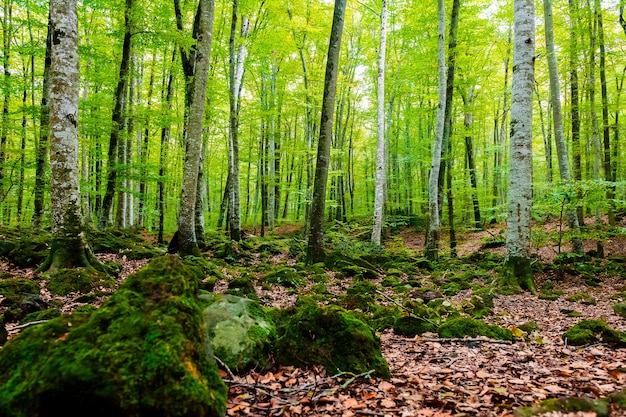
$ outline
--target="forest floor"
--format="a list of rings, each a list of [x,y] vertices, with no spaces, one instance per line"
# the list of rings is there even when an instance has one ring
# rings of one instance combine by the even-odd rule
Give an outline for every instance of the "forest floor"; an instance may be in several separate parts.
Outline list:
[[[535,278],[538,289],[548,280],[553,281],[554,289],[564,292],[555,300],[540,299],[528,293],[496,296],[492,313],[484,321],[514,330],[526,322],[535,322],[539,328],[512,343],[481,338],[465,339],[441,339],[434,333],[410,338],[396,335],[390,328],[380,334],[383,355],[389,364],[392,379],[384,380],[368,375],[328,375],[323,368],[302,369],[283,367],[266,372],[250,371],[243,375],[235,375],[227,369],[220,370],[229,387],[228,416],[399,416],[511,416],[516,408],[532,405],[547,398],[576,397],[600,398],[626,387],[626,348],[614,348],[602,343],[580,347],[568,346],[562,338],[562,333],[583,318],[603,320],[617,330],[626,331],[626,320],[614,313],[612,306],[616,301],[615,295],[626,292],[626,276],[605,276],[593,287],[580,275],[566,273],[556,277],[553,271],[537,272]],[[275,285],[257,285],[256,290],[264,306],[287,307],[293,305],[298,295],[313,292],[312,283],[294,290]],[[464,256],[481,251],[503,252],[503,246],[485,249],[484,240],[502,235],[503,226],[496,225],[485,231],[468,232],[459,237],[458,254]],[[144,265],[148,260],[128,260],[122,255],[100,254],[101,258],[122,263],[121,280]],[[419,251],[423,245],[423,235],[407,228],[397,235],[402,245],[409,250]],[[329,270],[330,279],[326,284],[331,296],[340,297],[354,283],[352,278],[338,278]],[[605,242],[606,257],[626,257],[626,236],[618,235]],[[393,288],[382,286],[383,274],[372,282],[377,285],[376,304],[395,304],[398,295]],[[62,312],[69,312],[81,304],[76,293],[61,298],[45,291],[45,282],[41,282],[42,298],[62,300]],[[34,269],[18,267],[0,259],[0,272],[27,278],[35,276]],[[547,244],[535,249],[540,263],[551,263],[559,249],[554,245]],[[446,298],[453,305],[460,305],[471,296],[473,290],[467,289]],[[291,265],[296,261],[282,252],[270,258],[270,263]],[[543,416],[596,416],[594,412],[561,413],[552,411]],[[586,302],[566,300],[574,294],[587,294]],[[10,336],[20,331],[16,323],[6,323]],[[213,292],[223,292],[227,287],[227,282],[218,281]],[[429,271],[419,271],[416,279],[429,280]],[[229,277],[239,273],[223,267],[224,274]],[[569,317],[566,312],[580,312],[581,318]],[[101,304],[105,297],[100,297],[91,303]],[[611,415],[626,415],[623,410]]]

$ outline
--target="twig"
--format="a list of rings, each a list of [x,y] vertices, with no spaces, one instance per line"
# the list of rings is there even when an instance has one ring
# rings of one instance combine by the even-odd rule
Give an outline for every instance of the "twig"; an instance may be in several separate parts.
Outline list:
[[[30,326],[40,324],[48,321],[50,320],[39,320],[31,322],[30,322],[15,326],[11,328],[7,328],[7,331],[11,332],[10,331],[22,329]]]
[[[421,338],[422,341],[429,342],[461,342],[466,343],[479,342],[484,343],[503,344],[507,344],[511,345],[514,342],[506,340],[491,339],[483,338],[433,338],[427,337],[429,338]]]
[[[235,381],[236,379],[236,377],[230,369],[227,364],[224,363],[220,358],[215,355],[213,355],[216,360],[220,365],[221,366],[225,368],[229,375],[232,380]]]

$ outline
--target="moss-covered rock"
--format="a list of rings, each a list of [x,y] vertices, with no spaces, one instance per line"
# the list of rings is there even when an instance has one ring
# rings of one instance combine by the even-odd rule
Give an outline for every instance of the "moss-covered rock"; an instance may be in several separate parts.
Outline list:
[[[478,320],[464,317],[452,317],[439,326],[438,333],[440,337],[451,338],[472,337],[483,336],[494,339],[512,341],[514,337],[510,330],[494,325],[488,325]]]
[[[573,295],[566,298],[567,301],[575,302],[579,302],[586,305],[596,305],[596,299],[590,295],[586,293],[578,293]]]
[[[139,236],[136,231],[126,230],[117,230],[113,229],[104,231],[98,230],[91,230],[88,234],[88,240],[94,253],[110,253],[123,255],[132,260],[151,258],[163,253],[162,249],[156,248],[149,242]]]
[[[2,305],[8,307],[4,314],[4,318],[6,322],[20,322],[26,315],[48,308],[48,303],[42,299],[39,294],[24,294],[20,296],[17,295],[3,300]]]
[[[606,399],[596,400],[590,398],[578,397],[565,397],[563,398],[553,398],[542,401],[539,405],[530,407],[521,408],[515,411],[515,417],[528,417],[551,412],[573,413],[580,412],[594,412],[599,417],[607,417],[611,415],[609,403]]]
[[[269,358],[269,347],[275,335],[275,325],[256,301],[227,294],[222,294],[216,296],[210,295],[204,298],[210,305],[205,308],[203,313],[205,322],[206,339],[215,355],[223,361],[231,370],[244,371],[252,368],[263,369],[272,363]]]
[[[494,305],[493,300],[496,294],[495,288],[486,287],[474,291],[471,298],[463,302],[462,306],[462,310],[473,317],[479,319],[487,316],[491,314]]]
[[[66,295],[72,292],[88,293],[103,288],[113,288],[116,284],[116,280],[109,275],[98,271],[93,268],[64,268],[52,273],[47,287],[52,293],[60,295]]]
[[[92,313],[77,313],[62,316],[24,330],[0,351],[0,417],[55,416],[59,415],[74,416],[175,417],[182,416],[202,417],[224,415],[227,391],[202,343],[202,310],[197,301],[198,283],[203,276],[199,270],[175,256],[166,255],[155,259],[146,267],[129,277],[102,307]]]
[[[626,332],[621,332],[614,329],[607,325],[605,322],[597,320],[583,320],[566,331],[561,337],[570,345],[577,346],[601,342],[610,344],[622,347],[626,346]]]
[[[301,275],[294,268],[286,267],[282,267],[264,276],[263,280],[268,283],[279,285],[288,288],[295,288],[303,284],[303,280]]]
[[[374,298],[377,289],[375,285],[367,281],[357,281],[354,285],[346,290],[346,295],[340,299],[340,305],[349,310],[354,310],[358,309],[364,311],[369,311],[374,308],[375,299]]]
[[[46,309],[30,313],[24,316],[20,321],[21,324],[31,322],[42,320],[48,320],[57,317],[61,315],[60,309],[56,308],[48,308]]]
[[[333,374],[343,371],[359,374],[372,370],[378,375],[388,379],[390,375],[388,366],[380,351],[380,340],[369,326],[345,310],[337,306],[318,306],[312,299],[300,298],[294,311],[282,311],[277,316],[277,321],[278,338],[275,345],[276,360],[279,364],[309,367],[316,364],[322,364],[328,372]]]
[[[10,278],[0,280],[0,294],[7,298],[13,297],[17,295],[30,294],[39,294],[40,290],[39,283],[30,279],[22,278]]]
[[[437,326],[427,319],[410,315],[406,315],[398,318],[393,325],[393,329],[395,334],[408,337],[413,337],[428,332],[437,332]]]
[[[224,293],[255,300],[259,300],[253,281],[249,274],[245,273],[242,276],[235,278],[228,283],[228,289]]]

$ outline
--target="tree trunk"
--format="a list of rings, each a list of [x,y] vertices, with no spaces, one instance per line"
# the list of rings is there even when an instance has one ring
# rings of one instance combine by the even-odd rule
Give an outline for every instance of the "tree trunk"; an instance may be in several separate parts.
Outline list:
[[[9,110],[11,91],[10,87],[11,83],[10,56],[13,32],[14,31],[12,17],[13,0],[5,0],[3,6],[3,17],[2,21],[3,37],[3,56],[2,63],[4,71],[3,87],[4,91],[3,98],[2,125],[0,135],[0,207],[4,201],[9,191],[9,188],[6,183],[6,173],[5,169],[7,158],[7,144],[9,128]],[[6,210],[1,210],[0,215]]]
[[[432,164],[428,184],[429,217],[428,228],[425,247],[425,256],[431,260],[436,260],[438,256],[440,233],[441,226],[440,221],[440,211],[438,194],[439,188],[439,180],[445,121],[446,91],[446,87],[445,38],[445,12],[443,0],[438,0],[438,96],[437,119],[435,137],[432,153]]]
[[[571,104],[571,122],[573,179],[576,181],[582,181],[582,164],[581,155],[580,132],[579,96],[578,75],[578,58],[577,33],[578,9],[577,0],[569,0],[570,26],[570,82]],[[583,196],[580,191],[578,194],[579,203],[576,208],[579,226],[584,227],[584,217],[582,200]]]
[[[98,228],[102,230],[110,226],[111,214],[117,179],[117,165],[118,161],[116,157],[120,135],[124,130],[124,115],[123,113],[128,86],[128,78],[131,60],[132,21],[131,17],[134,0],[126,0],[125,13],[125,30],[122,51],[122,59],[120,65],[119,77],[114,100],[114,108],[112,114],[112,126],[110,135],[108,155],[108,170],[106,191],[103,199],[101,212],[99,217]]]
[[[532,196],[532,102],[534,75],[535,37],[535,23],[534,2],[530,0],[514,0],[514,55],[511,103],[511,130],[509,196],[507,228],[506,283],[510,284],[515,282],[532,293],[536,292],[530,260],[530,247]]]
[[[381,238],[384,212],[385,186],[387,179],[386,168],[387,164],[385,136],[385,114],[384,110],[385,98],[385,62],[387,35],[388,13],[388,4],[387,0],[382,0],[382,5],[380,29],[380,40],[378,53],[377,102],[377,150],[376,173],[376,183],[374,213],[374,223],[371,242],[376,245],[381,246]]]
[[[315,263],[324,261],[325,255],[323,243],[324,231],[323,225],[324,219],[326,193],[332,136],[332,129],[340,51],[346,5],[346,0],[336,0],[335,4],[325,72],[324,90],[321,113],[320,128],[311,211],[311,220],[307,254],[308,262]]]
[[[555,141],[561,179],[568,185],[571,180],[568,152],[566,147],[563,129],[563,118],[560,97],[560,86],[555,52],[552,11],[552,0],[544,0],[544,14],[546,45],[549,71],[550,85],[550,98],[552,105]],[[572,208],[566,208],[566,218],[569,228],[573,231],[574,235],[572,239],[573,252],[579,255],[584,255],[584,250],[582,241],[580,237],[580,229],[576,210]]]
[[[81,214],[78,157],[78,112],[79,90],[78,47],[78,23],[75,0],[50,0],[50,15],[52,23],[52,42],[50,76],[50,137],[51,197],[52,237],[50,254],[39,270],[43,272],[54,272],[62,268],[102,266],[92,255],[86,243],[83,231],[83,223]]]
[[[214,11],[214,0],[199,0],[197,19],[198,23],[197,44],[195,48],[194,58],[195,62],[194,66],[195,70],[192,82],[191,88],[191,99],[188,116],[186,122],[186,129],[187,135],[186,140],[185,157],[178,224],[178,253],[183,256],[190,255],[199,255],[199,250],[195,232],[195,215],[198,180],[198,174],[200,167],[200,157],[202,149],[204,111],[210,61]]]
[[[476,165],[474,157],[472,127],[473,115],[470,109],[473,104],[474,91],[474,87],[469,87],[467,93],[462,96],[465,108],[464,124],[466,133],[465,136],[465,145],[467,164],[469,173],[470,183],[472,190],[472,200],[475,228],[479,230],[482,226],[478,195],[476,172]]]
[[[605,180],[609,183],[607,188],[606,195],[609,204],[608,209],[608,217],[609,225],[616,226],[615,209],[615,180],[613,173],[611,158],[610,131],[609,121],[608,98],[606,72],[606,56],[603,25],[602,12],[600,4],[600,0],[595,0],[595,11],[597,18],[597,25],[598,39],[600,54],[600,75],[602,103],[603,139],[604,163],[604,172]]]
[[[44,210],[44,195],[46,179],[49,135],[50,131],[49,116],[50,83],[49,78],[51,60],[52,36],[52,22],[49,14],[46,42],[46,49],[44,67],[42,93],[40,112],[40,120],[39,139],[37,143],[34,198],[34,212],[32,222],[32,226],[34,230],[39,230],[42,226]]]

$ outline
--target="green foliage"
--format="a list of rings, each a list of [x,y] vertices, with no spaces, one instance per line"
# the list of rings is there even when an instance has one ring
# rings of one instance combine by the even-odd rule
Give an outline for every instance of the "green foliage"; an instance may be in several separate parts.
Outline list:
[[[280,313],[274,318],[277,325],[278,337],[275,347],[276,359],[279,364],[308,367],[314,364],[323,364],[329,373],[348,372],[358,374],[374,370],[376,374],[384,378],[390,378],[389,368],[380,351],[380,341],[371,328],[352,314],[337,306],[318,306],[313,300],[300,297],[294,311],[285,311]]]
[[[596,320],[583,320],[566,331],[562,336],[566,343],[575,346],[583,345],[601,342],[606,343],[620,347],[626,346],[626,333],[615,330],[602,321]]]
[[[461,338],[467,336],[473,337],[482,336],[494,339],[513,341],[514,337],[510,330],[494,325],[488,325],[476,319],[461,317],[452,317],[439,326],[438,331],[439,336],[449,338]]]
[[[203,347],[201,337],[202,311],[197,301],[198,283],[203,277],[199,269],[175,256],[168,255],[156,258],[140,271],[130,276],[102,307],[91,313],[77,313],[62,316],[24,330],[0,351],[0,417],[13,417],[67,415],[122,415],[132,417],[147,416],[216,416],[224,414],[227,390]]]

